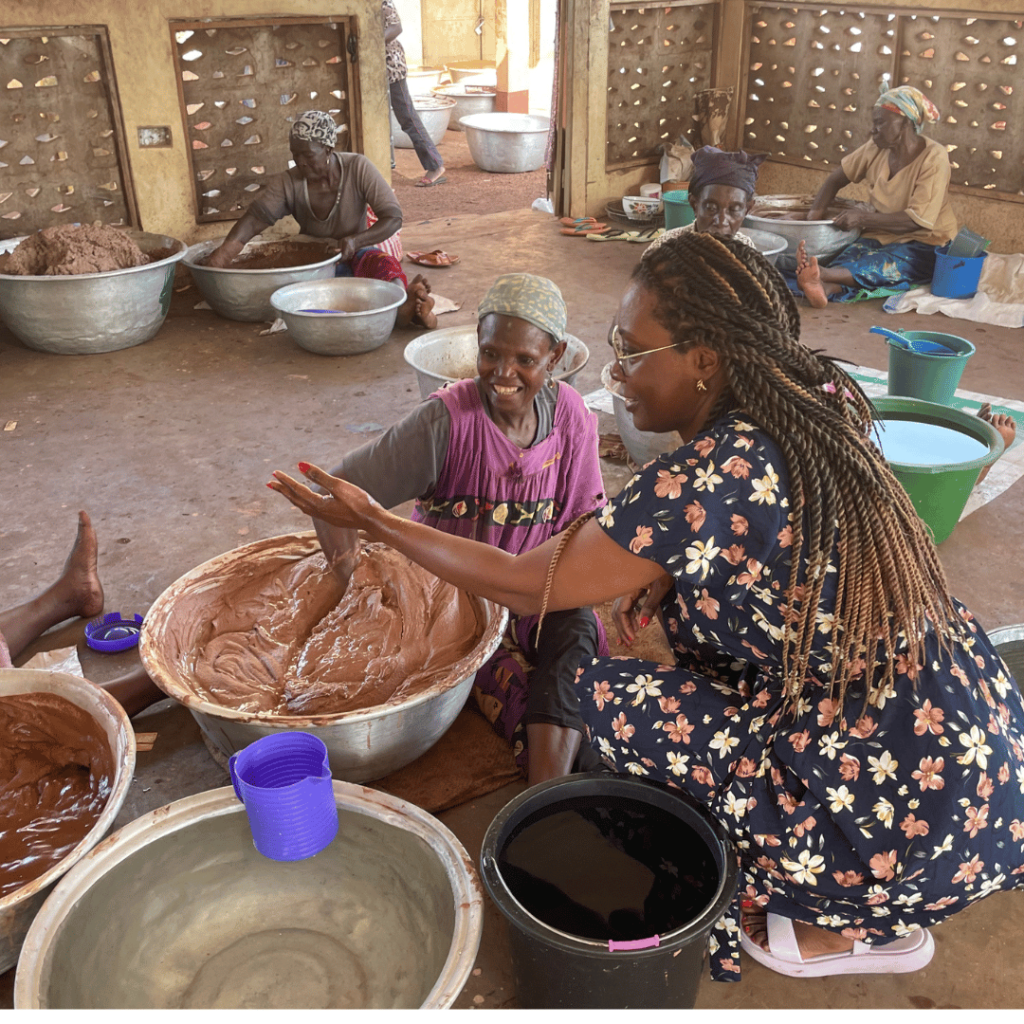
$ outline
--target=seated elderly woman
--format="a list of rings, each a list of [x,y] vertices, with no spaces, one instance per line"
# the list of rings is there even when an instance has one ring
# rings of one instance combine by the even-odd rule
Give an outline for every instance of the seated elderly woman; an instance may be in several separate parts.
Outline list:
[[[342,255],[336,267],[336,276],[352,276],[399,282],[406,289],[407,299],[398,310],[397,324],[437,327],[429,283],[419,274],[409,283],[397,257],[377,247],[401,229],[402,212],[393,191],[369,159],[361,154],[335,151],[338,127],[330,113],[312,110],[298,116],[289,133],[290,150],[295,166],[269,179],[261,193],[232,228],[224,242],[207,257],[207,266],[227,268],[249,240],[290,213],[305,235],[331,240]]]
[[[619,304],[614,373],[639,430],[680,432],[684,444],[647,464],[596,516],[519,556],[455,537],[444,537],[387,513],[353,485],[303,464],[306,478],[334,496],[328,501],[281,471],[271,485],[300,508],[389,544],[442,578],[526,614],[598,603],[622,595],[627,621],[639,588],[665,588],[660,608],[676,664],[598,657],[581,664],[576,685],[591,741],[619,771],[681,787],[707,807],[733,839],[741,867],[736,902],[711,932],[709,963],[718,980],[739,980],[741,950],[779,973],[802,976],[913,972],[929,963],[935,946],[929,929],[994,892],[1024,887],[1024,707],[1019,689],[977,620],[949,591],[938,554],[910,500],[871,438],[872,408],[857,384],[838,364],[800,343],[798,307],[779,272],[749,246],[693,231],[645,252]]]
[[[581,514],[593,510],[604,500],[598,453],[596,419],[574,389],[551,379],[552,369],[565,354],[566,306],[555,283],[528,273],[499,276],[478,308],[477,377],[446,385],[376,440],[348,454],[332,472],[368,491],[386,509],[416,498],[413,519],[445,533],[480,540],[514,554],[538,546]],[[583,729],[574,688],[575,672],[582,659],[608,650],[603,628],[591,609],[572,608],[550,615],[538,642],[536,616],[512,617],[505,644],[477,674],[473,694],[492,725],[510,741],[531,784],[569,773],[578,754]],[[351,539],[316,517],[313,523],[332,567]],[[598,760],[585,746],[581,768],[597,766]],[[534,667],[528,674],[514,652],[521,654]]]
[[[733,152],[724,151],[712,146],[704,146],[693,154],[693,172],[689,181],[688,200],[696,218],[690,224],[669,230],[651,244],[656,245],[683,232],[703,231],[721,238],[735,238],[753,247],[754,241],[740,229],[744,219],[753,207],[756,184],[760,166],[767,154],[751,154],[741,150]]]
[[[829,301],[851,301],[905,290],[931,281],[935,263],[935,249],[956,237],[958,226],[948,198],[951,169],[946,147],[920,133],[925,122],[935,122],[940,115],[932,102],[913,86],[901,86],[887,91],[883,90],[872,111],[871,138],[841,160],[841,165],[829,174],[816,196],[806,220],[821,220],[838,192],[848,184],[866,181],[869,191],[869,206],[844,210],[832,220],[839,229],[861,229],[862,236],[824,264],[807,254],[804,242],[798,247],[796,281],[789,286],[816,308],[824,308]]]

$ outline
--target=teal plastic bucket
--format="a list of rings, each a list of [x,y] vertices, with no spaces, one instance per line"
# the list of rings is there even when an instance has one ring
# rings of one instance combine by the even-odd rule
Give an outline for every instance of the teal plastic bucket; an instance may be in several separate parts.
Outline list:
[[[674,190],[663,195],[665,223],[666,229],[683,227],[693,222],[695,218],[695,214],[689,202],[688,190]]]
[[[946,405],[952,400],[968,359],[975,351],[975,346],[965,339],[950,334],[924,331],[903,331],[903,336],[911,341],[934,341],[953,349],[957,355],[940,355],[911,352],[888,339],[888,394],[919,399],[923,401]]]
[[[878,421],[907,420],[932,424],[959,431],[987,445],[988,451],[978,458],[958,463],[919,464],[889,461],[890,468],[909,496],[919,516],[929,529],[936,544],[940,544],[950,536],[962,513],[981,470],[995,461],[1004,451],[1004,443],[1000,434],[992,425],[975,415],[947,406],[911,398],[882,396],[872,400]]]

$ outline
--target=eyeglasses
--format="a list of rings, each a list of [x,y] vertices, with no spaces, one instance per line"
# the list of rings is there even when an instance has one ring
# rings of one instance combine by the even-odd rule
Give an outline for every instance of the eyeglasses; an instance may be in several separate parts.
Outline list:
[[[654,353],[677,347],[676,344],[665,346],[650,350],[644,350],[636,352],[626,352],[618,325],[613,325],[609,341],[614,352],[617,363],[623,374],[627,376],[631,374],[636,365],[636,360]]]

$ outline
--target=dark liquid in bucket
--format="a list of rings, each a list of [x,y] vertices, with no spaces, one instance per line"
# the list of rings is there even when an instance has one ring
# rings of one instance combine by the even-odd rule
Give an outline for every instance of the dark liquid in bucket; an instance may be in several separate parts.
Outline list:
[[[712,902],[718,887],[719,871],[710,850],[698,833],[673,814],[654,806],[602,797],[598,800],[579,800],[544,809],[525,819],[501,849],[498,868],[512,896],[532,915],[553,928],[587,939],[626,941],[664,935],[692,921]]]

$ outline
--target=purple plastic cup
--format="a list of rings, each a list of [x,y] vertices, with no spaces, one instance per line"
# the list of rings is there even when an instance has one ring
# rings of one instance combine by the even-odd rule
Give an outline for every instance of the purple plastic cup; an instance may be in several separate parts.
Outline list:
[[[287,732],[264,737],[250,744],[229,758],[229,768],[236,795],[244,805],[257,851],[267,858],[280,861],[296,861],[314,856],[330,844],[338,830],[338,817],[326,746],[317,736],[302,732]]]

